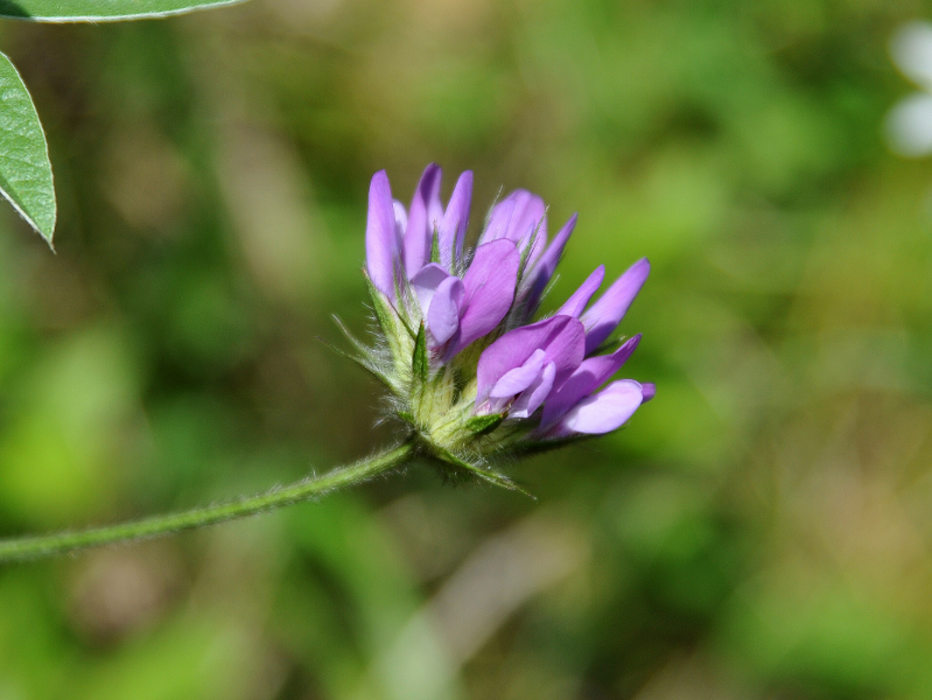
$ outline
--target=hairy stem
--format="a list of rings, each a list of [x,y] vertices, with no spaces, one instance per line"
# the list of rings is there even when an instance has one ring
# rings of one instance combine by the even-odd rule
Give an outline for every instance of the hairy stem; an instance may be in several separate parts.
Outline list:
[[[414,447],[409,441],[396,447],[350,465],[319,476],[311,476],[290,485],[273,488],[265,492],[231,501],[133,521],[83,530],[0,540],[0,564],[16,560],[44,557],[107,544],[150,538],[249,516],[319,497],[329,491],[361,482],[404,463],[411,457]]]

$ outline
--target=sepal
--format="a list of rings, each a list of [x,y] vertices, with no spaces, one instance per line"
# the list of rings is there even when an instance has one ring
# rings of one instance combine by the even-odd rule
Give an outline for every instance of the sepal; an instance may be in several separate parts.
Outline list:
[[[479,466],[464,459],[441,447],[434,445],[431,446],[435,456],[447,466],[452,466],[462,474],[469,475],[501,488],[523,494],[533,500],[537,500],[535,496],[520,486],[510,478],[494,470]]]
[[[333,321],[356,352],[356,354],[349,352],[330,343],[323,343],[329,348],[341,356],[355,363],[395,393],[399,392],[401,387],[395,385],[390,377],[380,369],[377,363],[372,359],[375,354],[375,350],[367,346],[353,335],[338,316],[332,315]]]
[[[495,430],[501,424],[505,417],[505,414],[496,413],[484,415],[474,416],[466,422],[465,429],[475,437],[487,434]]]
[[[383,294],[376,288],[369,277],[365,275],[368,290],[371,298],[376,319],[386,340],[396,373],[401,384],[410,379],[411,373],[411,357],[414,346],[415,336],[402,317]]]
[[[415,339],[414,348],[412,355],[412,371],[415,381],[422,382],[426,382],[429,375],[429,362],[426,339],[426,332],[424,323],[420,323],[417,335]]]

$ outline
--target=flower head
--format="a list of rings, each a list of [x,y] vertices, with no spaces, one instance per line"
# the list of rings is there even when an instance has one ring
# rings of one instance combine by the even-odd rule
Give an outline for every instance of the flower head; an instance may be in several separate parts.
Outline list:
[[[640,334],[615,343],[608,342],[648,276],[649,262],[640,259],[593,301],[606,272],[600,265],[551,317],[531,322],[577,221],[574,214],[550,240],[548,236],[546,206],[539,196],[517,189],[492,207],[474,248],[465,245],[472,188],[472,172],[461,174],[445,207],[440,197],[441,170],[433,163],[425,169],[408,208],[393,198],[386,172],[377,172],[370,183],[366,239],[366,270],[375,312],[385,342],[371,349],[351,338],[360,354],[355,358],[390,388],[396,413],[413,428],[424,448],[448,463],[503,485],[511,485],[504,477],[482,466],[493,454],[545,447],[573,438],[609,432],[623,425],[640,405],[654,396],[654,386],[629,379],[610,381],[639,345]]]

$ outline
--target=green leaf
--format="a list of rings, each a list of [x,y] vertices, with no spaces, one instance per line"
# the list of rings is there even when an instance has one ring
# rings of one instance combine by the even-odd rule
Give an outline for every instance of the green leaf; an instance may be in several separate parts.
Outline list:
[[[23,218],[51,244],[56,218],[56,205],[52,173],[45,136],[32,100],[17,70],[6,56],[0,52],[0,192],[13,206]]]
[[[163,17],[188,12],[193,10],[235,4],[244,0],[0,0],[0,17],[4,17],[45,22],[92,22]]]

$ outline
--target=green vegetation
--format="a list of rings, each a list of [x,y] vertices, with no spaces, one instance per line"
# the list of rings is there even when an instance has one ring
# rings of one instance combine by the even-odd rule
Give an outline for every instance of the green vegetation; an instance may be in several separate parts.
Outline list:
[[[905,161],[888,153],[880,131],[886,110],[913,87],[894,70],[885,45],[897,25],[921,17],[921,2],[667,2],[254,2],[159,22],[61,26],[13,22],[0,24],[0,43],[27,83],[46,130],[58,197],[55,255],[8,206],[0,208],[0,514],[2,535],[84,526],[219,501],[354,460],[390,443],[391,426],[378,425],[380,387],[325,345],[342,339],[331,312],[365,336],[364,230],[367,186],[372,172],[386,167],[398,192],[409,193],[426,162],[439,161],[448,179],[467,167],[476,170],[475,204],[492,201],[498,188],[528,187],[549,201],[551,225],[581,213],[553,295],[563,299],[600,262],[612,278],[646,254],[654,270],[623,326],[645,336],[625,375],[657,383],[658,394],[616,435],[510,465],[507,471],[539,501],[477,484],[452,487],[426,467],[274,514],[167,539],[0,569],[0,699],[347,698],[556,698],[913,699],[932,695],[932,273],[932,161]]]

